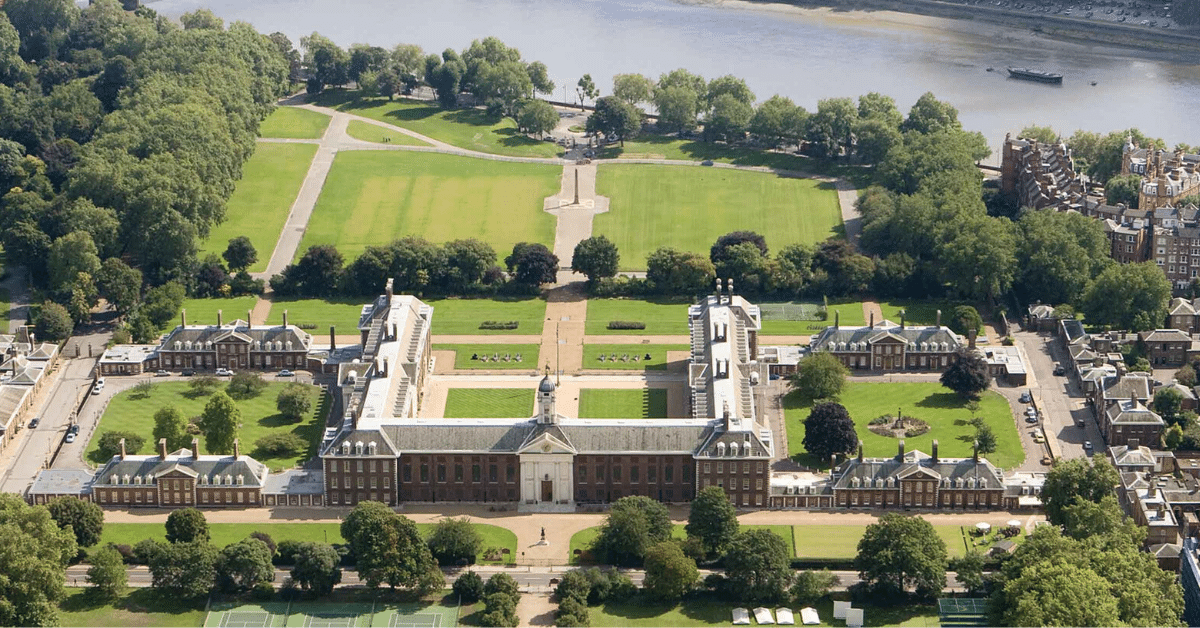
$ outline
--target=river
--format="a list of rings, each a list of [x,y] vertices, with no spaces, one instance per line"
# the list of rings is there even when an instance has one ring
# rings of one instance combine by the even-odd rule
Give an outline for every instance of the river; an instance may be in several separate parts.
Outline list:
[[[665,0],[175,0],[158,0],[147,5],[171,17],[205,6],[227,21],[244,20],[263,32],[282,31],[298,44],[299,37],[317,30],[345,47],[358,41],[388,47],[398,43],[416,43],[428,51],[465,48],[472,39],[493,35],[520,49],[525,59],[544,61],[558,87],[552,97],[574,99],[574,84],[583,73],[590,73],[605,94],[615,73],[638,72],[653,77],[682,66],[709,78],[731,73],[745,79],[760,101],[778,92],[813,111],[819,99],[878,91],[894,97],[903,112],[926,90],[958,107],[964,127],[984,133],[996,154],[1005,134],[1032,124],[1050,125],[1066,135],[1079,128],[1101,132],[1133,127],[1172,143],[1200,144],[1200,65],[1158,59],[1126,50],[1058,41],[1004,27],[891,13],[837,12],[725,0],[690,2]],[[1064,84],[1055,86],[1007,78],[1006,65],[1035,67],[1063,73]]]

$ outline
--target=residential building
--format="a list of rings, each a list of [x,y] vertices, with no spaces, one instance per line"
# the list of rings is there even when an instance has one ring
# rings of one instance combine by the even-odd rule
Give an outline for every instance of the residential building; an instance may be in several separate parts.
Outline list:
[[[1169,312],[1167,322],[1168,327],[1182,331],[1190,335],[1200,332],[1200,299],[1188,299],[1176,297],[1169,302]]]
[[[1136,448],[1141,442],[1153,447],[1160,447],[1163,433],[1166,427],[1163,419],[1136,399],[1132,398],[1115,400],[1106,406],[1104,419],[1101,425],[1101,430],[1109,446],[1127,445]]]
[[[1143,180],[1139,192],[1138,206],[1142,209],[1151,211],[1164,206],[1176,204],[1179,199],[1200,193],[1200,174],[1197,167],[1200,163],[1200,155],[1188,154],[1181,151],[1170,152],[1160,149],[1138,148],[1129,137],[1123,149],[1121,171],[1122,175],[1136,174],[1142,176]]]
[[[268,472],[264,464],[239,453],[239,445],[235,439],[233,455],[200,455],[198,440],[194,439],[191,448],[168,453],[166,439],[159,439],[157,455],[126,455],[123,438],[119,452],[97,473],[91,486],[92,500],[101,505],[176,507],[248,507],[262,505],[262,491]]]
[[[942,371],[955,359],[958,351],[965,346],[960,337],[947,327],[941,326],[939,310],[937,324],[930,326],[907,326],[902,316],[900,324],[885,320],[878,324],[872,319],[869,325],[858,327],[842,327],[836,312],[834,325],[826,328],[813,338],[810,344],[810,352],[824,351],[832,354],[847,367],[854,370],[904,371]]]
[[[22,326],[15,335],[0,335],[0,450],[7,446],[15,437],[19,430],[32,418],[34,399],[44,386],[59,357],[58,344],[37,342],[31,326]]]
[[[1192,340],[1188,333],[1175,329],[1157,329],[1150,331],[1146,331],[1138,333],[1138,347],[1154,368],[1176,367],[1181,366],[1186,362],[1186,353],[1191,346]]]
[[[832,487],[835,508],[928,508],[944,510],[993,510],[1003,508],[1005,485],[1001,471],[977,454],[971,458],[939,458],[936,439],[929,455],[916,450],[905,452],[904,440],[899,440],[897,456],[890,458],[864,458],[861,442],[857,458],[849,460],[834,472]]]
[[[1045,144],[1032,139],[1014,138],[1006,134],[1001,163],[1001,190],[1016,197],[1020,206],[1037,209],[1049,208],[1064,210],[1076,208],[1086,192],[1086,182],[1082,175],[1076,172],[1070,151],[1064,143]]]

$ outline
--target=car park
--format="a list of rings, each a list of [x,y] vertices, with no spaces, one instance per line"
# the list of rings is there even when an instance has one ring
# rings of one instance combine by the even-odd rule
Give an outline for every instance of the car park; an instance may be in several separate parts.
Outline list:
[[[39,425],[40,421],[40,417],[35,417],[29,421],[27,425],[28,429],[34,429]]]

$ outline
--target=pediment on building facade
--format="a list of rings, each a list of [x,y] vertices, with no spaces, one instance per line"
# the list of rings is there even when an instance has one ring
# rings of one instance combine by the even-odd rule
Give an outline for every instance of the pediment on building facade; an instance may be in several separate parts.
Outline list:
[[[923,479],[940,480],[941,475],[932,469],[917,464],[905,465],[896,475],[903,480],[918,480]]]
[[[576,454],[577,451],[563,433],[557,429],[538,430],[518,449],[517,454]]]

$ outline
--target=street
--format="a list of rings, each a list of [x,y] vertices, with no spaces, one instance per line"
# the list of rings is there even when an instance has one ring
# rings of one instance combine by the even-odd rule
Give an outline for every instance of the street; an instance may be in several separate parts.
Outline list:
[[[1068,459],[1087,456],[1083,446],[1085,441],[1090,441],[1098,452],[1103,450],[1103,441],[1090,407],[1073,375],[1069,357],[1061,346],[1059,338],[1051,333],[1016,332],[1012,336],[1021,346],[1027,358],[1028,385],[1015,391],[1032,390],[1042,412],[1042,418],[1047,438],[1057,439],[1061,457]],[[1027,447],[1033,444],[1028,433],[1035,425],[1022,423],[1022,438]],[[1055,362],[1067,368],[1067,375],[1057,376],[1053,374]],[[1029,456],[1027,462],[1036,462],[1041,456]],[[1027,449],[1027,451],[1044,451],[1044,446],[1036,445],[1037,449]],[[1083,421],[1084,429],[1077,427],[1079,421]]]

